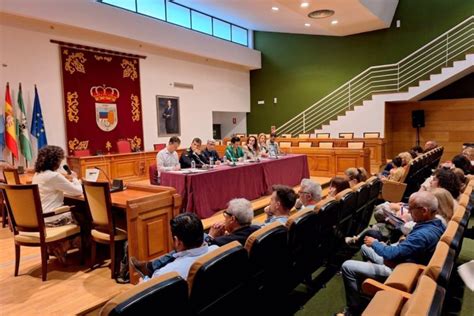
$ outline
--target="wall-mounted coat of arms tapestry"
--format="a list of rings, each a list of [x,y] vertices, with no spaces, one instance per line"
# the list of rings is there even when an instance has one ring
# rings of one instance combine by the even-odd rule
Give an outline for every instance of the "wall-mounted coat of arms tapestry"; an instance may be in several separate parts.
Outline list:
[[[68,154],[73,155],[78,152],[87,152],[92,155],[97,154],[118,153],[117,140],[128,140],[132,151],[143,150],[143,135],[139,67],[139,58],[93,50],[64,46],[60,46],[62,66],[65,114]]]

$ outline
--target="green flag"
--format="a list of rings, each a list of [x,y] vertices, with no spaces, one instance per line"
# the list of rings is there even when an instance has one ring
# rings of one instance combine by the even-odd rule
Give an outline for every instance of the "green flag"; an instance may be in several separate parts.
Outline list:
[[[30,162],[32,161],[32,156],[31,143],[29,137],[29,131],[27,127],[27,120],[25,108],[23,101],[22,95],[21,82],[19,86],[18,99],[18,104],[21,111],[20,118],[17,122],[19,123],[19,136],[21,151],[26,160]]]

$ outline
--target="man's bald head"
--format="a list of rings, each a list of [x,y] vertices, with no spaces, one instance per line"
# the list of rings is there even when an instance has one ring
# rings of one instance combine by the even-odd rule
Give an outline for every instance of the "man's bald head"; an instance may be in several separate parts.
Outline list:
[[[426,191],[419,191],[421,192],[416,192],[411,195],[409,199],[409,207],[412,217],[415,222],[422,222],[430,220],[434,218],[438,209],[438,201],[434,195],[430,192]]]

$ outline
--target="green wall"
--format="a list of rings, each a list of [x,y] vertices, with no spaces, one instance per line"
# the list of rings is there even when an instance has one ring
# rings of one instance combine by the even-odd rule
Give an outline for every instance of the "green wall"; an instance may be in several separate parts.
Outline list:
[[[263,32],[254,32],[254,48],[262,52],[262,69],[251,72],[251,111],[247,117],[247,127],[249,134],[269,130],[271,125],[279,126],[369,67],[383,64],[396,63],[417,49],[474,14],[474,0],[400,0],[391,28],[383,30],[343,37],[336,37]],[[394,22],[401,19],[401,28],[396,28]],[[265,100],[265,105],[258,105],[257,100]],[[278,97],[278,104],[273,104],[273,97]]]

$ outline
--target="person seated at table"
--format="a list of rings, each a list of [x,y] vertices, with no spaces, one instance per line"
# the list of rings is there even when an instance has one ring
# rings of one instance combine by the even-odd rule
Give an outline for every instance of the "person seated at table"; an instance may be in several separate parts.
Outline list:
[[[350,186],[348,179],[344,177],[337,176],[332,178],[329,185],[329,189],[328,196],[333,197],[334,197],[340,192],[351,187]]]
[[[243,198],[238,198],[230,201],[226,210],[223,212],[225,221],[214,224],[210,229],[208,234],[204,240],[210,245],[214,244],[220,246],[224,245],[233,241],[238,241],[244,246],[247,239],[252,233],[261,227],[257,225],[251,225],[254,215],[252,204],[247,200]]]
[[[258,135],[258,139],[259,153],[261,157],[267,157],[268,155],[268,148],[266,140],[266,136],[263,132]]]
[[[288,219],[291,210],[294,206],[296,201],[296,194],[292,188],[288,186],[282,185],[275,185],[271,188],[273,189],[269,206],[265,207],[264,212],[266,213],[267,217],[264,222],[263,226],[267,225],[273,222],[278,221],[285,225]]]
[[[145,282],[152,278],[162,275],[169,272],[177,272],[182,278],[186,280],[188,275],[189,270],[192,265],[197,259],[218,248],[218,245],[208,245],[204,240],[204,231],[202,222],[196,214],[192,213],[182,213],[170,220],[171,232],[173,242],[174,252],[166,255],[167,259],[160,263],[160,258],[156,260],[144,263],[137,260],[133,257],[130,258],[130,263],[134,268],[142,277]],[[156,268],[152,265],[156,261]]]
[[[252,160],[256,160],[259,156],[259,150],[257,142],[257,138],[254,136],[249,136],[247,140],[247,143],[245,147],[244,148],[245,159]]]
[[[159,172],[163,171],[180,170],[180,165],[178,155],[176,151],[181,143],[180,139],[176,136],[172,136],[169,140],[168,144],[166,147],[159,151],[156,157],[157,163],[157,168]]]
[[[316,205],[322,198],[322,189],[320,184],[310,179],[305,178],[301,180],[300,188],[298,193],[299,197],[295,203],[295,207],[297,210],[306,209],[313,209]]]
[[[188,148],[181,154],[180,161],[181,168],[191,168],[192,162],[193,160],[195,163],[196,168],[200,168],[204,165],[205,165],[206,158],[203,156],[201,148],[202,142],[200,138],[194,138],[192,141],[191,146]]]
[[[219,155],[215,149],[216,141],[213,139],[209,139],[207,142],[206,147],[202,154],[206,160],[205,161],[206,164],[211,164],[211,159],[214,164],[220,164],[220,159]]]
[[[65,156],[63,149],[57,146],[48,145],[42,148],[38,152],[38,156],[35,165],[35,173],[32,179],[32,184],[38,185],[43,213],[48,213],[53,212],[58,208],[64,206],[64,194],[79,196],[83,194],[81,183],[78,179],[75,171],[70,175],[63,174],[58,171]],[[75,222],[70,211],[58,215],[50,216],[44,218],[46,227],[63,226]]]
[[[58,171],[65,156],[63,149],[57,146],[50,145],[42,148],[38,151],[38,156],[35,165],[35,173],[32,179],[32,184],[37,184],[39,191],[43,213],[59,213],[55,215],[44,217],[45,227],[56,227],[76,223],[83,224],[86,218],[81,218],[81,213],[76,211],[74,217],[67,207],[64,207],[64,194],[68,194],[74,196],[79,196],[83,194],[81,183],[78,179],[75,171],[70,175],[63,174]],[[77,248],[80,243],[80,236],[72,240],[66,240],[51,244],[48,248],[48,253],[53,254],[62,264],[66,263],[66,256],[68,249]]]
[[[235,136],[234,135],[231,139],[231,144],[226,147],[225,154],[226,158],[232,162],[241,161],[244,159],[244,153],[240,145],[241,141],[239,137]]]
[[[276,141],[277,134],[276,133],[272,133],[271,132],[269,141],[267,143],[268,150],[269,154],[269,156],[274,157],[280,154],[280,151],[278,143]]]
[[[360,167],[361,168],[356,168],[352,167],[345,170],[345,174],[348,179],[350,187],[352,187],[357,184],[361,182],[366,181],[368,177],[368,173],[367,172],[364,168]]]

